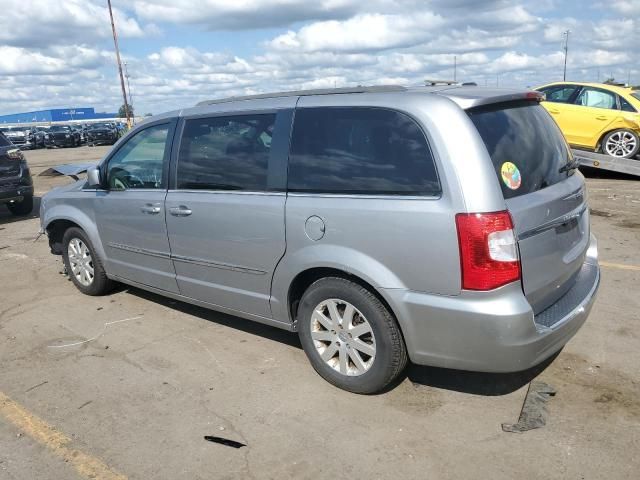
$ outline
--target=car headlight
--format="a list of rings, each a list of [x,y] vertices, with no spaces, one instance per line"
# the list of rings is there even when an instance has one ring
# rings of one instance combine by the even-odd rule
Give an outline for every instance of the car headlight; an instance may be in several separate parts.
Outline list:
[[[24,156],[20,150],[16,148],[17,149],[12,149],[8,151],[7,152],[6,154],[8,158],[21,161],[24,160]]]
[[[65,138],[70,138],[70,134],[65,134]]]
[[[44,137],[45,139],[49,139],[50,137],[50,135],[46,134]]]

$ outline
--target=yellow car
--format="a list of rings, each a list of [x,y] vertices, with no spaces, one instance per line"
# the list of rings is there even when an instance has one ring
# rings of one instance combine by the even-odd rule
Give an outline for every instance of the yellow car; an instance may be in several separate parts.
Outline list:
[[[564,134],[569,144],[577,148],[586,149],[622,158],[634,158],[640,150],[640,90],[599,83],[557,82],[534,89],[545,94],[546,100],[542,104],[553,117]]]

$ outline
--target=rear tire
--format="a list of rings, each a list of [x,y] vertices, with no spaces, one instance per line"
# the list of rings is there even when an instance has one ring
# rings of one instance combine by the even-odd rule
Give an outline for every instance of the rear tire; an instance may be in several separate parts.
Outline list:
[[[30,214],[33,210],[34,203],[33,196],[29,195],[30,196],[25,196],[21,202],[9,204],[7,205],[12,215],[17,216],[25,216]]]
[[[605,135],[602,141],[601,148],[602,153],[617,158],[634,158],[640,150],[640,138],[636,132],[628,129],[619,129],[610,132]]]
[[[105,295],[111,291],[113,287],[113,282],[107,276],[103,266],[103,261],[98,255],[90,240],[82,229],[75,227],[71,227],[64,232],[63,239],[63,260],[69,277],[77,288],[86,295],[95,296]]]
[[[300,339],[305,352],[316,372],[331,384],[348,391],[361,394],[373,394],[381,391],[395,380],[404,369],[407,363],[406,347],[399,327],[393,315],[372,292],[360,285],[344,278],[328,277],[316,281],[305,292],[300,303],[297,316]],[[334,317],[340,320],[334,322]]]

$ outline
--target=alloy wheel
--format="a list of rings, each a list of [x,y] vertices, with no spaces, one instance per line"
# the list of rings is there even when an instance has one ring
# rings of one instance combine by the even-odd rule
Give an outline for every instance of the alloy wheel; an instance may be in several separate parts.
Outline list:
[[[68,245],[68,256],[71,272],[79,283],[86,287],[90,286],[93,282],[94,278],[94,268],[91,253],[84,242],[78,238],[72,238]]]
[[[631,133],[627,131],[618,131],[609,136],[605,145],[605,150],[607,154],[617,157],[626,157],[630,156],[637,146],[637,138]]]
[[[327,299],[316,306],[311,317],[311,337],[317,352],[325,363],[341,374],[349,376],[358,376],[367,372],[374,363],[376,352],[376,343],[374,334],[370,324],[362,313],[349,302],[338,299]]]

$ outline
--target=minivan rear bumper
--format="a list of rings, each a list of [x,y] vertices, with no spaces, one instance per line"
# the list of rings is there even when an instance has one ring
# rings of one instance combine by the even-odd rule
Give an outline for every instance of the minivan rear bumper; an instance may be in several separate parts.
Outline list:
[[[596,241],[592,235],[590,248],[573,287],[553,305],[536,316],[527,300],[518,281],[490,292],[463,291],[460,296],[448,297],[398,289],[385,289],[380,291],[396,314],[403,332],[410,359],[417,364],[484,372],[514,372],[528,369],[540,363],[561,349],[580,328],[588,316],[595,299],[600,280]]]

